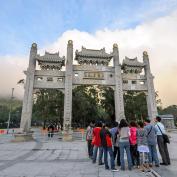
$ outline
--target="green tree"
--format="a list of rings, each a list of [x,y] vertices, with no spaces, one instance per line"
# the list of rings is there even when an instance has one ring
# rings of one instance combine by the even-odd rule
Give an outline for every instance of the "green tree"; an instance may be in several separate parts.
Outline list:
[[[177,105],[171,105],[165,108],[160,110],[159,113],[160,114],[172,114],[174,117],[176,123],[177,121]]]
[[[93,86],[79,86],[73,90],[72,115],[72,121],[73,127],[77,127],[78,126],[82,127],[86,127],[91,120],[96,120],[100,118],[98,100],[98,94],[96,90]]]
[[[19,127],[21,114],[22,102],[21,100],[15,99],[12,100],[8,98],[0,98],[0,128],[7,128],[7,123],[9,116],[10,106],[10,104],[12,108],[11,113],[10,128],[14,128]]]
[[[102,107],[104,111],[104,115],[106,116],[106,119],[108,119],[112,121],[115,121],[115,109],[114,96],[114,92],[112,88],[108,87],[100,87],[101,99],[100,104],[101,102],[101,107]]]
[[[64,97],[64,95],[61,91],[52,89],[50,90],[49,88],[48,90],[42,89],[44,90],[39,90],[37,93],[36,91],[33,109],[33,122],[38,121],[43,121],[43,125],[45,129],[46,125],[47,122],[52,122],[58,124],[58,123],[62,124],[63,122]]]
[[[146,96],[144,92],[137,92],[131,91],[127,91],[124,95],[124,101],[125,115],[127,120],[129,121],[134,120],[138,120],[146,118],[148,116],[147,111],[147,109]]]

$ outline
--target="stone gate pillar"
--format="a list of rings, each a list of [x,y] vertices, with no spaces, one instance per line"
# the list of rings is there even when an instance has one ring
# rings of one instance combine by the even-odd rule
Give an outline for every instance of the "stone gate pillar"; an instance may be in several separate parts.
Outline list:
[[[72,113],[72,85],[73,69],[73,44],[72,40],[69,40],[67,46],[67,58],[66,63],[65,80],[65,88],[64,105],[64,122],[63,124],[64,132],[69,132],[71,129]]]
[[[115,71],[115,89],[114,93],[115,107],[115,111],[116,121],[118,121],[118,122],[123,118],[125,118],[124,110],[124,106],[123,93],[122,82],[121,67],[119,61],[119,55],[118,46],[119,45],[115,44],[113,46],[113,56]]]
[[[150,66],[149,59],[148,55],[146,51],[144,51],[143,54],[143,61],[145,65],[145,73],[147,88],[148,90],[146,96],[148,111],[148,116],[151,120],[156,117],[158,113],[157,110],[156,100],[155,96],[155,92],[153,80],[154,78],[151,72]]]
[[[31,47],[29,61],[29,65],[25,74],[26,74],[26,79],[24,95],[23,102],[22,112],[21,119],[20,128],[22,132],[29,132],[31,125],[32,110],[33,102],[33,95],[34,77],[36,65],[36,59],[35,59],[37,52],[37,44],[35,43],[33,43]]]

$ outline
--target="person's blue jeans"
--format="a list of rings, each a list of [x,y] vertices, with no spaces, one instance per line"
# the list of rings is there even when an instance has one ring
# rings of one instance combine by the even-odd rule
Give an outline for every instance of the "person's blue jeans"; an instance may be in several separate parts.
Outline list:
[[[148,157],[149,159],[149,163],[151,163],[152,164],[154,160],[155,164],[155,165],[159,165],[159,161],[157,153],[156,145],[148,145],[149,149]]]
[[[129,170],[131,170],[132,166],[132,161],[130,151],[130,145],[129,141],[125,141],[123,142],[119,142],[120,154],[121,169],[124,170],[125,170],[124,154],[124,150],[125,150],[127,155],[128,165]]]
[[[111,169],[114,169],[115,167],[114,159],[114,155],[113,152],[112,147],[103,147],[104,157],[105,168],[108,169],[109,169],[108,160],[108,153],[109,151],[110,161]]]
[[[100,147],[94,145],[93,150],[93,163],[96,163],[97,156],[98,148],[99,150],[99,158],[98,161],[99,159],[99,164],[102,164],[103,151],[103,147],[100,146]]]

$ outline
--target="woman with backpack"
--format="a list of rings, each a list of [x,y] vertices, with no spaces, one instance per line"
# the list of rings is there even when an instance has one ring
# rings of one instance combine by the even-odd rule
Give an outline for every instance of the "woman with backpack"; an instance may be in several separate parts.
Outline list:
[[[101,145],[103,149],[104,155],[104,159],[105,169],[108,170],[110,169],[109,165],[108,164],[108,154],[109,152],[110,160],[110,164],[112,172],[113,171],[118,171],[115,167],[114,157],[112,147],[112,141],[111,134],[108,128],[108,125],[107,124],[103,125],[103,126],[100,132]]]

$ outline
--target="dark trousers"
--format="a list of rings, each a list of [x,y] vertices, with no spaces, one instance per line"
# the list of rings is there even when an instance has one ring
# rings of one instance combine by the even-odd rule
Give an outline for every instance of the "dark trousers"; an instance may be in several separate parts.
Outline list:
[[[53,131],[49,131],[48,133],[48,137],[51,138],[53,137],[54,132]]]
[[[164,143],[163,136],[162,135],[158,135],[157,137],[157,141],[160,154],[162,158],[162,162],[168,165],[169,163],[170,165],[170,159],[168,150],[167,143]]]
[[[114,161],[116,158],[117,155],[117,165],[120,166],[120,151],[119,147],[115,146],[114,147],[114,153],[113,151],[114,157]]]
[[[88,154],[91,159],[93,155],[93,149],[92,140],[88,140],[87,142],[88,148]]]
[[[137,145],[130,145],[130,150],[132,161],[133,167],[135,165],[139,166],[140,165],[139,156],[139,152],[137,150]]]

